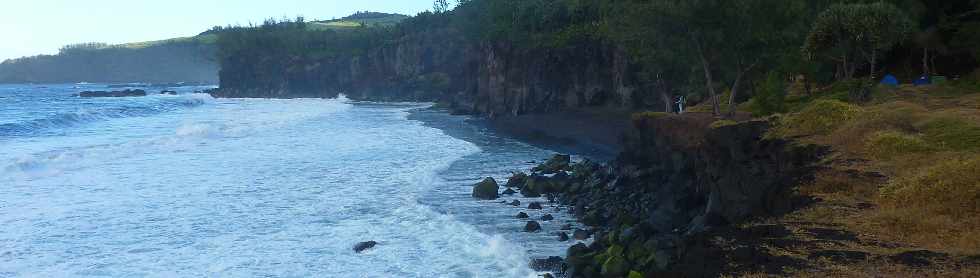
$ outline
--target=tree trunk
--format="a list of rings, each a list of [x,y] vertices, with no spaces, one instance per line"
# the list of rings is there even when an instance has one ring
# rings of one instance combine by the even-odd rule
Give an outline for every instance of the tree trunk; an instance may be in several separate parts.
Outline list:
[[[738,91],[740,86],[741,81],[746,73],[750,71],[759,62],[756,62],[744,69],[741,69],[741,66],[739,66],[739,71],[733,84],[731,88],[731,93],[729,101],[729,106],[728,117],[734,117],[737,110],[737,103],[736,103]]]
[[[931,75],[929,64],[929,50],[926,46],[923,49],[922,68],[923,66],[922,76],[929,78]]]
[[[717,116],[720,115],[720,107],[714,86],[713,85],[713,79],[709,63],[706,57],[702,46],[699,40],[695,38],[694,40],[696,47],[698,51],[705,77],[705,80],[709,95],[712,106],[713,115]]]
[[[871,52],[870,67],[870,78],[873,84],[876,79],[876,63],[877,59],[876,58],[877,50],[873,48]]]
[[[664,82],[660,74],[658,74],[656,84],[657,89],[665,105],[665,109],[664,112],[669,113],[673,113],[674,111],[673,107],[674,103]]]
[[[731,89],[731,93],[729,101],[729,106],[728,117],[734,117],[737,109],[736,99],[740,83],[743,73],[739,73],[736,78]]]
[[[809,77],[806,75],[804,75],[804,84],[805,94],[808,96],[812,95],[812,86]]]

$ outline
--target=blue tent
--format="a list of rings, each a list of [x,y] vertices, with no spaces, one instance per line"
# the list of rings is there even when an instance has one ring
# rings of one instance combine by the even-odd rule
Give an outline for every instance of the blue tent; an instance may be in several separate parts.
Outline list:
[[[882,79],[881,84],[886,85],[894,86],[898,86],[900,84],[899,83],[898,79],[894,76],[890,74],[888,74]]]
[[[917,86],[926,85],[932,84],[931,83],[931,82],[926,76],[922,76],[914,81],[913,84]]]

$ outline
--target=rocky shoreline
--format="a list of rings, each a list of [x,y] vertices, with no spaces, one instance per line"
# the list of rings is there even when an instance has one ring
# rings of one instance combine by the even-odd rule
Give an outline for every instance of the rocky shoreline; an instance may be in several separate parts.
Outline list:
[[[656,114],[633,118],[633,129],[625,136],[623,152],[613,161],[603,164],[586,160],[574,164],[568,155],[558,155],[526,173],[516,173],[502,185],[488,178],[474,187],[474,198],[491,199],[518,193],[526,197],[539,197],[566,209],[590,229],[543,231],[534,219],[526,219],[525,232],[554,233],[556,240],[582,240],[591,236],[592,240],[579,242],[568,250],[565,258],[534,259],[530,264],[532,268],[565,277],[585,277],[716,276],[723,272],[724,262],[739,259],[752,260],[752,247],[729,249],[711,239],[719,234],[728,232],[727,227],[755,218],[780,215],[806,203],[805,199],[794,197],[793,188],[811,175],[814,163],[827,150],[823,147],[764,137],[771,124],[764,119],[726,125],[712,124],[713,118],[700,115],[673,116]],[[540,204],[531,203],[527,209],[539,208]]]

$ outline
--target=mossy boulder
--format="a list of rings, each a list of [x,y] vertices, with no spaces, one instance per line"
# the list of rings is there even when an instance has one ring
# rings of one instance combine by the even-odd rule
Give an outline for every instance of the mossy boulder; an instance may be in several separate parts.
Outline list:
[[[628,262],[621,256],[609,256],[602,265],[601,274],[604,277],[615,277],[617,278],[626,276],[630,268]]]
[[[499,196],[498,194],[499,186],[493,178],[489,177],[476,184],[473,188],[472,197],[479,199],[488,200],[496,200]]]
[[[644,278],[644,276],[642,273],[635,271],[630,271],[630,272],[627,277],[628,278]]]

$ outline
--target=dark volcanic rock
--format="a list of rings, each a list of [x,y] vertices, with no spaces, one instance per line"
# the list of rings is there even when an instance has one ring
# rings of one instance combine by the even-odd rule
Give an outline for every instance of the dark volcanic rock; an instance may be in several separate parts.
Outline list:
[[[585,240],[589,238],[590,237],[590,233],[588,231],[580,229],[575,229],[573,233],[573,238],[577,240]]]
[[[560,230],[567,231],[572,230],[572,225],[570,224],[567,224],[563,225],[560,229]]]
[[[539,210],[543,209],[541,203],[537,202],[533,202],[529,204],[528,209]]]
[[[107,97],[125,97],[146,96],[146,91],[139,89],[132,90],[128,89],[121,91],[84,91],[79,93],[78,96],[84,98]]]
[[[897,264],[900,264],[912,267],[926,267],[932,265],[932,260],[944,260],[949,258],[949,255],[925,250],[916,250],[914,251],[910,251],[904,252],[888,257],[889,260]]]
[[[519,173],[514,173],[508,180],[505,186],[507,187],[514,188],[518,188],[523,187],[528,176],[525,173],[521,172],[517,172]]]
[[[558,240],[562,242],[568,241],[570,239],[569,235],[565,232],[560,232],[556,235],[558,235]]]
[[[541,230],[541,227],[539,223],[535,221],[528,221],[524,229],[525,232],[537,232]]]
[[[353,250],[358,253],[374,247],[378,244],[374,241],[367,241],[365,242],[361,242],[357,244],[353,247]]]
[[[550,221],[554,220],[554,217],[550,214],[546,214],[540,219],[543,221]]]
[[[172,90],[164,90],[160,92],[160,94],[173,95],[177,95],[177,92]]]
[[[518,200],[514,200],[508,204],[512,205],[510,206],[514,206],[516,207],[521,205],[521,202]]]
[[[529,262],[529,266],[532,270],[539,271],[560,271],[564,263],[564,259],[560,257],[556,256],[545,258],[539,258],[533,259]]]
[[[505,195],[513,195],[517,193],[517,192],[510,188],[508,188],[503,192],[500,194]]]
[[[523,212],[519,212],[516,217],[516,218],[521,219],[525,219],[529,218],[529,215],[527,213]]]
[[[498,198],[498,194],[499,186],[496,181],[492,178],[489,177],[478,183],[474,186],[472,196],[475,198],[487,200],[493,200]]]
[[[537,166],[532,169],[535,172],[539,172],[545,174],[553,174],[565,170],[570,170],[570,155],[560,155],[556,155],[541,165]]]

